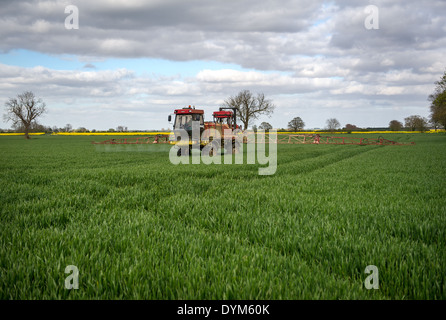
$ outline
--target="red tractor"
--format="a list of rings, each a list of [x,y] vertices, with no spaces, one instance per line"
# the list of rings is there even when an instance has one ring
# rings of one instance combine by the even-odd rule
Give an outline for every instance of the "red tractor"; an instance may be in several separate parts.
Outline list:
[[[199,144],[201,149],[210,143],[216,144],[215,149],[219,149],[219,147],[224,147],[226,152],[230,152],[234,153],[238,152],[240,145],[236,138],[234,130],[241,128],[236,123],[236,108],[221,108],[213,113],[213,122],[204,122],[204,110],[196,109],[190,106],[188,107],[174,110],[175,118],[173,125],[174,134],[171,138],[171,143],[179,146],[178,155],[181,155],[182,146],[189,145],[188,152],[182,155],[188,155],[194,145]],[[188,135],[188,141],[183,141],[177,130],[184,129]],[[199,129],[199,136],[193,138],[192,129],[195,124],[195,130]],[[169,123],[173,120],[170,114],[168,118]],[[216,139],[219,139],[218,144]]]

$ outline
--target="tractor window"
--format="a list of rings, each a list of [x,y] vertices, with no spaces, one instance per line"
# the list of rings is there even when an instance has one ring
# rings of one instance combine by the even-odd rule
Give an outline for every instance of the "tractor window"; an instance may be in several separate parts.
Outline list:
[[[182,116],[178,116],[179,121],[179,125],[178,128],[184,129],[183,128],[193,125],[192,124],[192,115],[180,115]]]
[[[184,129],[189,130],[192,126],[192,121],[200,121],[201,126],[202,125],[204,124],[204,120],[202,115],[200,114],[187,114],[185,115],[177,115],[175,121],[175,129]]]
[[[231,126],[231,118],[229,117],[225,118],[215,118],[215,122],[218,124],[227,124],[227,125]]]
[[[200,114],[192,114],[192,120],[195,121],[200,121],[200,125],[204,125],[204,119],[202,115]]]

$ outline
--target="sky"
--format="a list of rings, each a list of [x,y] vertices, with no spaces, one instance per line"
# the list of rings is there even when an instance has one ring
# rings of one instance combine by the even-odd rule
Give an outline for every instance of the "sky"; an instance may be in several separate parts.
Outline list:
[[[333,1],[311,0],[256,1],[184,0],[88,0],[23,1],[3,0],[0,4],[0,112],[4,113],[4,102],[25,91],[31,91],[46,103],[48,112],[38,121],[43,125],[62,127],[70,123],[74,129],[81,127],[102,130],[124,126],[131,130],[151,130],[172,129],[166,118],[176,109],[191,105],[205,110],[205,121],[229,98],[244,90],[263,94],[277,106],[271,117],[263,116],[253,123],[269,122],[274,128],[286,128],[289,120],[301,116],[307,129],[324,128],[328,118],[337,118],[342,125],[351,124],[361,127],[387,127],[391,120],[402,121],[411,114],[429,118],[429,96],[446,70],[446,0],[417,1],[379,0],[364,1],[344,0]],[[11,128],[1,116],[0,128]]]

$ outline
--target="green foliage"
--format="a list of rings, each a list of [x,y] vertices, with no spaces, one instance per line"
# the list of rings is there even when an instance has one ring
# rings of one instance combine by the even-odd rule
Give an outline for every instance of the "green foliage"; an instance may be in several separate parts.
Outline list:
[[[399,131],[403,128],[403,124],[399,121],[397,120],[393,120],[389,122],[389,129],[392,131]]]
[[[427,119],[418,115],[413,115],[408,117],[407,117],[403,120],[405,120],[405,126],[413,131],[417,130],[418,131],[424,131],[427,129],[428,121]]]
[[[438,124],[446,128],[446,91],[444,91],[436,96],[436,98],[432,101],[431,108],[431,120],[434,124]]]
[[[429,96],[429,100],[431,101],[430,111],[431,109],[431,121],[436,125],[441,125],[446,129],[446,70],[445,72],[440,80],[435,82],[436,86],[434,93]]]
[[[26,141],[19,137],[0,137],[0,196],[2,200],[0,219],[0,299],[446,299],[446,256],[445,141],[443,135],[396,135],[385,135],[391,140],[416,141],[414,146],[278,145],[278,169],[274,176],[258,176],[258,165],[172,165],[168,160],[169,145],[91,145],[91,137],[42,136]],[[76,265],[79,269],[79,290],[64,289],[66,265]],[[380,289],[365,290],[366,265],[376,265],[379,270]]]
[[[294,117],[288,124],[288,129],[291,131],[298,131],[303,130],[303,129],[305,126],[305,124],[303,120],[299,117]]]
[[[268,131],[272,129],[273,129],[272,125],[267,122],[262,122],[259,127],[259,129],[266,130],[264,131]]]

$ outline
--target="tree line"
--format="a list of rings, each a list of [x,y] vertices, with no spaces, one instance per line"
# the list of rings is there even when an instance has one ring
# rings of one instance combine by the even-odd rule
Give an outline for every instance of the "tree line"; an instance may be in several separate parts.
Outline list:
[[[56,133],[69,132],[84,133],[93,132],[91,133],[100,132],[127,132],[128,128],[124,126],[119,126],[115,128],[111,128],[107,130],[102,130],[90,129],[83,127],[73,128],[72,124],[67,124],[63,127],[53,126],[46,126],[41,124],[36,121],[32,121],[27,129],[22,123],[17,123],[12,125],[12,129],[0,129],[0,133],[10,133],[17,132],[22,133],[26,132],[31,133]]]

